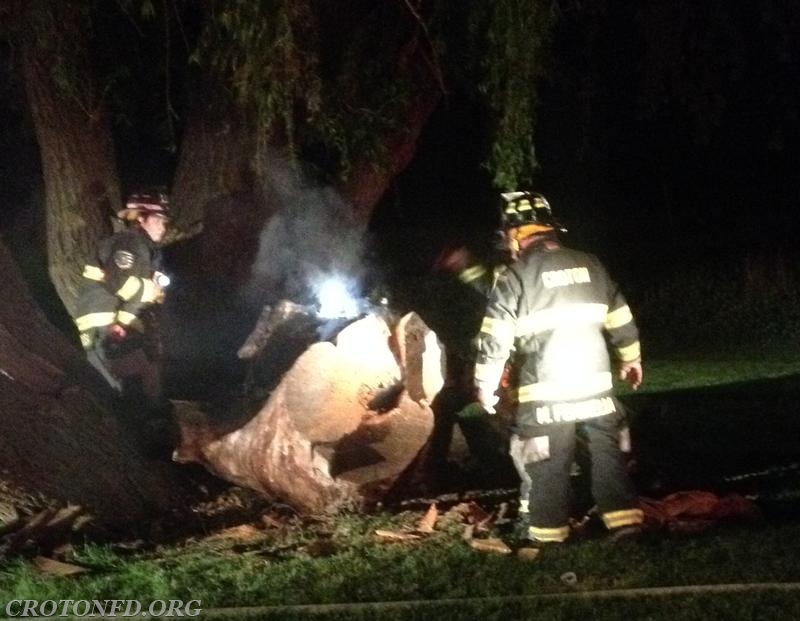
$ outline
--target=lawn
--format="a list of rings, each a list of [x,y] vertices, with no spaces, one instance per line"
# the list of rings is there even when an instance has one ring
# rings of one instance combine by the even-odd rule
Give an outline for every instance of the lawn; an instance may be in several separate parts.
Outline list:
[[[268,607],[252,614],[253,618],[373,618],[466,618],[569,618],[597,609],[603,613],[592,618],[613,619],[622,614],[636,618],[709,618],[702,615],[710,610],[726,619],[791,619],[800,611],[800,568],[796,562],[800,548],[800,526],[793,523],[760,523],[719,526],[695,535],[658,533],[634,543],[617,544],[596,537],[542,549],[533,561],[475,551],[463,541],[454,524],[415,542],[389,543],[376,539],[375,530],[411,526],[420,516],[410,512],[369,516],[346,515],[319,521],[290,522],[278,528],[264,529],[247,542],[234,535],[190,539],[179,544],[131,555],[107,546],[86,545],[76,550],[74,562],[92,570],[78,578],[43,578],[26,562],[17,560],[0,573],[0,601],[15,599],[55,600],[72,599],[201,600],[203,609],[251,607]],[[713,591],[663,590],[663,587],[716,586],[721,592]],[[779,583],[783,585],[753,591],[752,583]],[[378,611],[375,602],[392,602]]]
[[[543,547],[533,560],[524,560],[515,553],[501,555],[474,550],[464,538],[465,523],[451,508],[459,501],[451,499],[441,505],[435,532],[407,541],[390,541],[375,535],[378,530],[405,533],[415,530],[426,507],[368,515],[352,514],[305,518],[265,507],[264,515],[221,531],[210,529],[157,546],[139,542],[77,544],[68,559],[87,572],[70,578],[42,575],[29,559],[9,559],[0,571],[0,605],[12,599],[51,600],[73,599],[201,600],[204,617],[284,619],[583,619],[800,619],[800,521],[787,514],[744,522],[720,523],[695,534],[657,531],[636,542],[616,544],[596,533],[559,546]],[[643,398],[708,391],[745,390],[766,381],[781,381],[783,398],[793,397],[794,377],[800,375],[800,363],[788,356],[749,358],[720,355],[714,357],[649,360]],[[479,499],[488,512],[497,510],[497,501]],[[496,527],[478,537],[502,536]]]

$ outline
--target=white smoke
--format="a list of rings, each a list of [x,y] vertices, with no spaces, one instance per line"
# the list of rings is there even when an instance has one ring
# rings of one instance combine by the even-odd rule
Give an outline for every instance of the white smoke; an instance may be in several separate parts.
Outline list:
[[[275,159],[271,163],[267,181],[270,186],[270,203],[278,207],[261,233],[258,253],[253,269],[253,284],[262,291],[255,292],[259,297],[273,301],[282,296],[301,303],[318,303],[317,295],[324,283],[338,280],[351,296],[359,295],[357,283],[362,275],[362,256],[364,240],[364,228],[355,224],[348,206],[333,188],[311,183],[286,162]]]

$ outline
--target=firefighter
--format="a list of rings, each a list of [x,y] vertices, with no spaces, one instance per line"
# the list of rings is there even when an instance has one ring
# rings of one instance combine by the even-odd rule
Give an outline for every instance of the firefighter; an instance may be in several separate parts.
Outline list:
[[[515,401],[516,418],[509,451],[521,478],[520,514],[527,517],[527,538],[540,542],[563,542],[569,535],[571,492],[569,483],[578,427],[587,437],[591,461],[591,491],[605,525],[619,539],[639,534],[643,516],[620,449],[621,407],[612,394],[610,347],[619,366],[619,376],[635,390],[643,380],[638,329],[624,297],[596,256],[561,246],[556,231],[565,231],[554,218],[549,204],[543,195],[524,191],[502,194],[502,228],[514,260],[499,272],[489,298],[479,337],[475,376],[477,399],[492,414],[498,398],[495,394],[508,359],[512,370],[511,383],[516,390]]]
[[[495,257],[477,257],[465,244],[455,243],[443,249],[434,263],[435,287],[448,311],[447,316],[433,326],[444,347],[443,373],[444,385],[430,404],[435,418],[427,455],[427,469],[445,484],[449,484],[448,474],[451,469],[448,455],[455,426],[459,427],[469,449],[470,455],[480,469],[476,474],[487,476],[489,481],[504,480],[515,476],[504,450],[505,439],[479,407],[475,407],[473,374],[475,363],[475,342],[486,307],[486,300],[494,278]]]
[[[148,321],[145,316],[149,308],[163,301],[168,278],[161,272],[162,262],[159,246],[166,232],[169,208],[168,197],[161,192],[131,194],[125,206],[116,216],[128,226],[99,243],[95,257],[86,264],[79,292],[75,322],[88,360],[124,399],[141,400],[156,408],[161,404],[161,388],[156,359],[155,337],[146,333]]]

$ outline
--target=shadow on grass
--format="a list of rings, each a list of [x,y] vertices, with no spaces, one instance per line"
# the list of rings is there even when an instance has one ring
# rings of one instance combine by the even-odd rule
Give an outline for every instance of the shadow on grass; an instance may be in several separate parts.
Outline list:
[[[737,383],[727,385],[656,393],[626,395],[623,400],[628,410],[635,453],[635,479],[642,494],[662,495],[674,490],[703,488],[721,492],[735,492],[767,498],[775,497],[796,491],[796,503],[800,508],[800,417],[797,412],[800,393],[800,375]]]

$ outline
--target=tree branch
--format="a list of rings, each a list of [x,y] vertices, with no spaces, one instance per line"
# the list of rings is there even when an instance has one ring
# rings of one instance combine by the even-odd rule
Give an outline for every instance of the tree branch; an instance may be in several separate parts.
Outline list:
[[[411,0],[404,0],[404,3],[412,15],[417,21],[423,31],[426,40],[431,51],[431,58],[429,59],[423,54],[436,80],[443,95],[448,94],[445,84],[443,74],[434,43],[427,26],[419,11],[419,9],[412,4]]]

